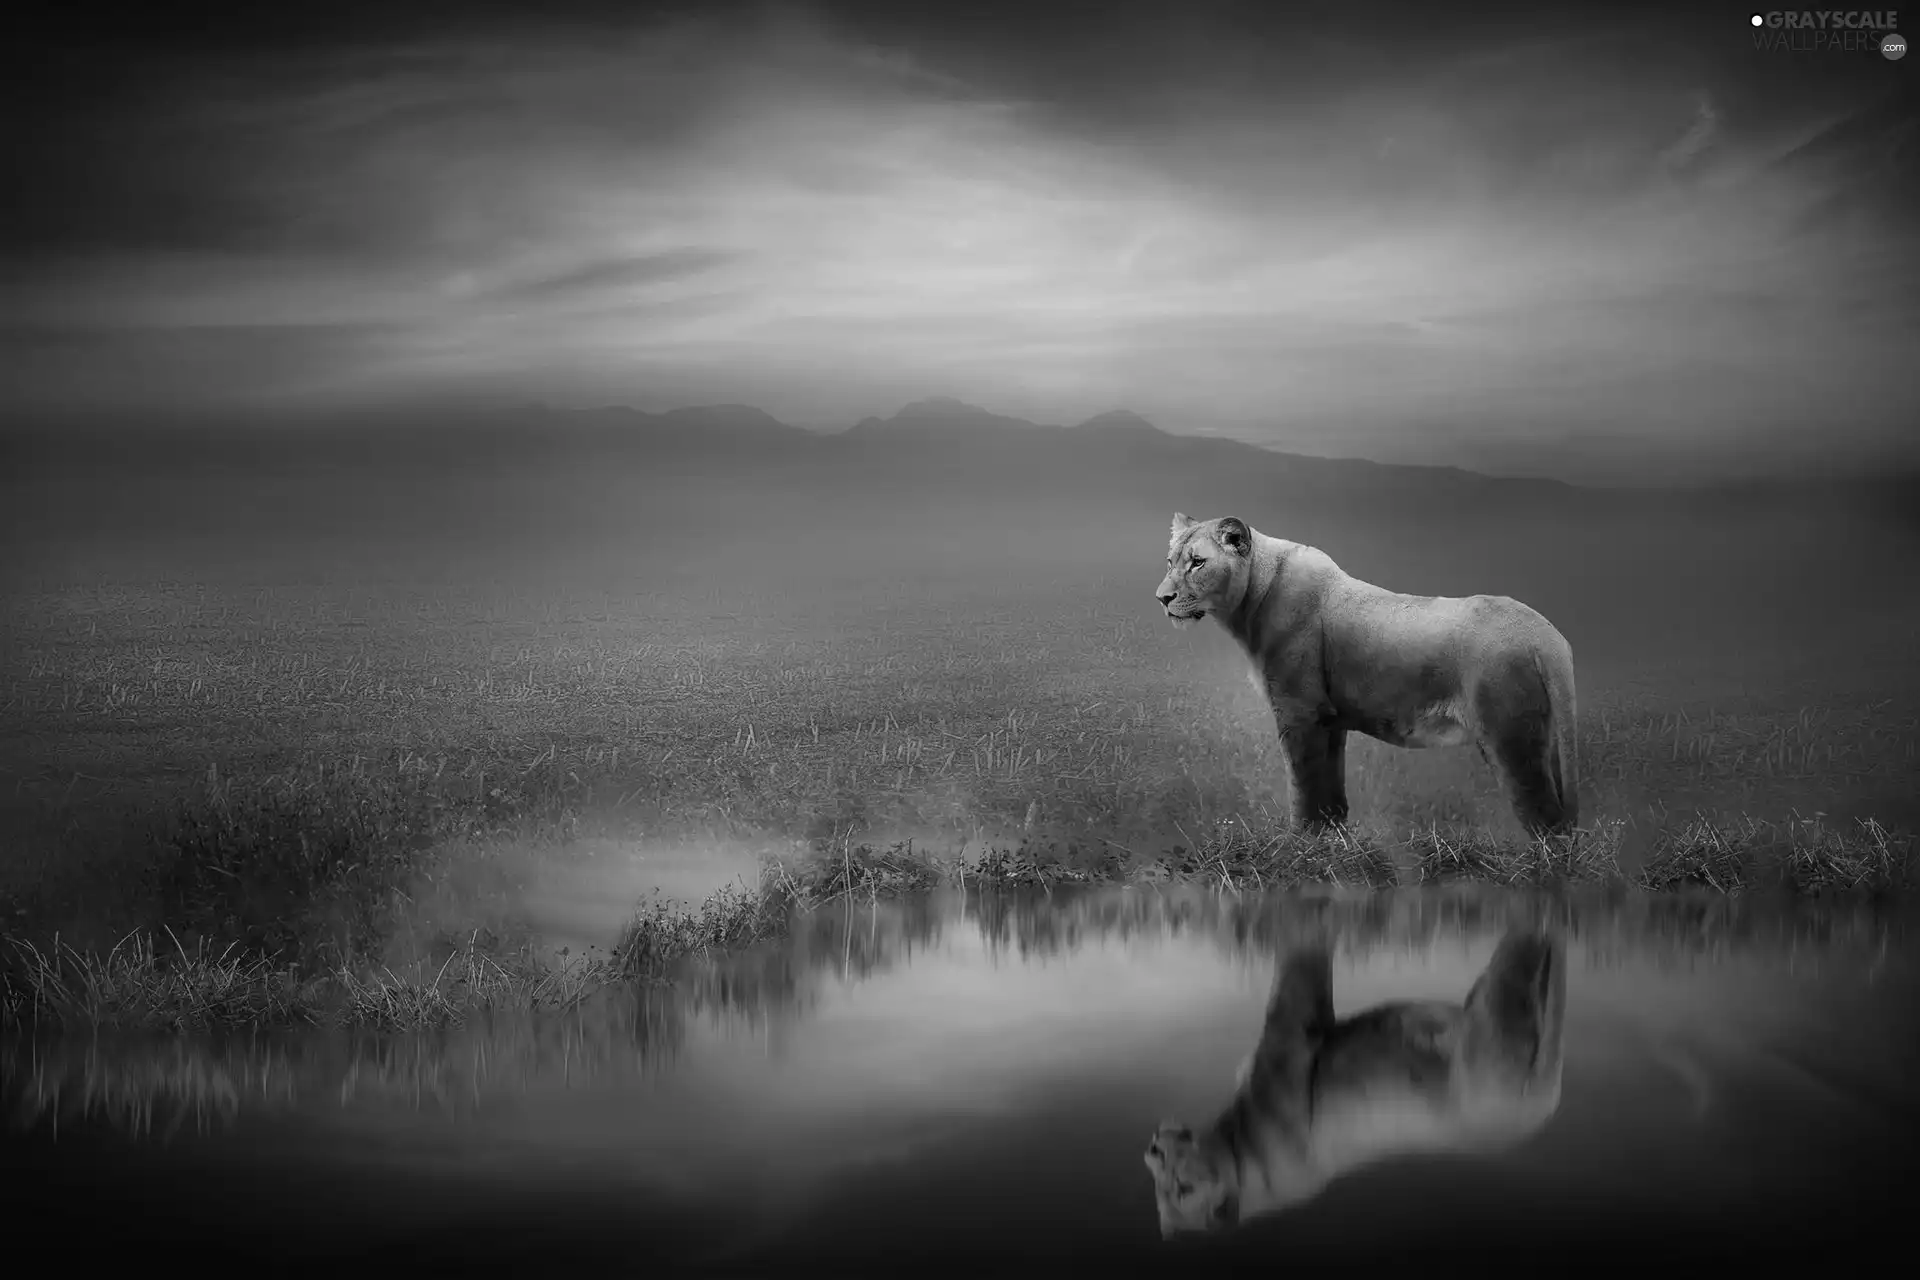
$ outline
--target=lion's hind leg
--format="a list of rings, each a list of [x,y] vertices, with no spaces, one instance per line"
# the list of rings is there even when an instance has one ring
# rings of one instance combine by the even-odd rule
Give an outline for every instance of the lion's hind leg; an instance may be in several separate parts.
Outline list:
[[[1540,735],[1540,741],[1528,733],[1492,744],[1490,750],[1511,806],[1522,827],[1534,838],[1564,833],[1574,826],[1573,816],[1562,800],[1559,783],[1551,757],[1557,746],[1549,735]]]
[[[1558,738],[1543,693],[1537,700],[1523,693],[1485,691],[1478,697],[1476,745],[1495,768],[1509,802],[1522,827],[1534,838],[1568,831],[1575,825],[1575,813],[1562,784]]]

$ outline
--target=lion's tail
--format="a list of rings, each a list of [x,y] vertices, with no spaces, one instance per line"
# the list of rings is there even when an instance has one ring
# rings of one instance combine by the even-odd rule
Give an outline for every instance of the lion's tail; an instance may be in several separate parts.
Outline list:
[[[1549,724],[1548,772],[1564,828],[1570,830],[1578,825],[1577,701],[1570,647],[1562,639],[1559,653],[1547,655],[1535,654],[1534,662],[1548,696]]]

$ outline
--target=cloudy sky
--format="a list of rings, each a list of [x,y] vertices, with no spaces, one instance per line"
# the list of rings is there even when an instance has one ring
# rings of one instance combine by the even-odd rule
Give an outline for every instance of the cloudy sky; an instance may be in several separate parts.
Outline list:
[[[1727,474],[1920,455],[1920,204],[1919,63],[1864,50],[1756,49],[1746,7],[1513,7],[1244,3],[970,5],[947,14],[907,4],[521,6],[531,14],[423,0],[234,16],[187,3],[138,28],[67,5],[44,42],[9,48],[0,146],[10,177],[0,213],[0,409],[17,418],[74,413],[277,413],[419,401],[680,404],[744,400],[801,425],[836,426],[934,394],[1059,423],[1126,405],[1175,430],[1218,432],[1310,451],[1605,479]]]

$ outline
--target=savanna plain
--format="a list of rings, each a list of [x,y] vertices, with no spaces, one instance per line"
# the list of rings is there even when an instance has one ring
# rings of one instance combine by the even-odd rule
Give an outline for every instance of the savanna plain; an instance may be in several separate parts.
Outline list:
[[[27,459],[7,470],[0,662],[0,961],[7,1019],[173,1026],[319,1021],[408,1025],[456,1021],[489,1004],[563,1008],[599,984],[665,981],[685,962],[784,931],[817,907],[944,886],[980,891],[1081,882],[1184,881],[1226,889],[1471,880],[1513,884],[1596,882],[1625,892],[1879,894],[1905,885],[1920,800],[1920,534],[1898,506],[1788,489],[1712,494],[1471,490],[1377,470],[1279,485],[1195,465],[1030,471],[1003,458],[936,467],[837,461],[673,460],[477,450],[449,436],[402,458],[367,442],[225,457],[213,450]],[[1356,737],[1348,746],[1351,828],[1315,838],[1288,831],[1285,770],[1268,711],[1224,631],[1171,629],[1152,598],[1175,509],[1318,545],[1352,574],[1412,594],[1510,594],[1542,610],[1572,641],[1578,673],[1579,833],[1530,843],[1472,749],[1404,751]]]

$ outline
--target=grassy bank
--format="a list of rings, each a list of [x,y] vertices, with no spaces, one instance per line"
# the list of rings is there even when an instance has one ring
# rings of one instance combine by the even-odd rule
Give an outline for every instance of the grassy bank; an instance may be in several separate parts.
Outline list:
[[[687,963],[780,938],[799,919],[836,904],[871,903],[947,888],[995,896],[1061,886],[1194,885],[1235,895],[1312,887],[1373,891],[1450,882],[1519,887],[1613,886],[1729,895],[1769,888],[1797,895],[1884,894],[1913,881],[1913,843],[1868,820],[1847,831],[1815,819],[1722,826],[1702,816],[1668,833],[1645,864],[1629,876],[1619,863],[1619,822],[1566,837],[1520,844],[1433,826],[1389,841],[1346,830],[1315,835],[1222,823],[1201,843],[1148,858],[1105,840],[1092,847],[1027,840],[969,851],[819,841],[806,855],[766,862],[757,887],[726,888],[693,906],[656,898],[637,907],[612,948],[555,959],[502,929],[441,930],[409,968],[379,962],[383,942],[418,921],[416,890],[453,876],[461,859],[485,867],[485,843],[448,847],[435,841],[486,829],[557,832],[562,825],[523,791],[491,787],[467,805],[434,805],[405,784],[373,793],[358,772],[315,775],[303,787],[281,778],[248,790],[213,781],[203,800],[177,814],[155,863],[157,902],[172,915],[103,949],[18,935],[0,938],[0,1016],[5,1022],[180,1029],[296,1025],[407,1029],[460,1025],[479,1013],[563,1013],[601,990],[672,982]]]

